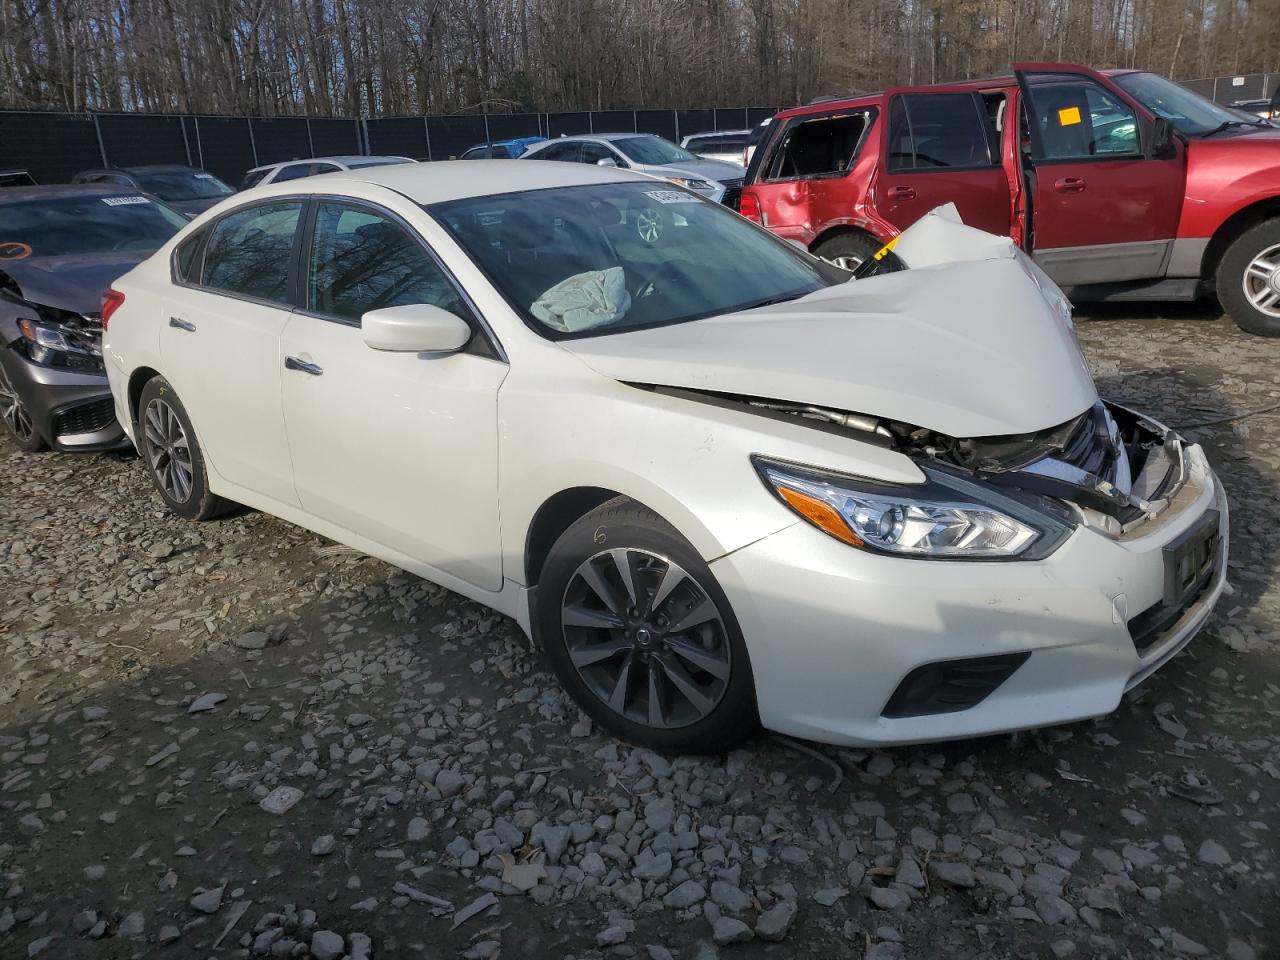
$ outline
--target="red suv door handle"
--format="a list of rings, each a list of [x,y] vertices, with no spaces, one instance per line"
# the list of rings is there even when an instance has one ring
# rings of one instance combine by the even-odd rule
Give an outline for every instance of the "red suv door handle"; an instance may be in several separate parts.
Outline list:
[[[890,200],[910,200],[916,198],[916,192],[913,187],[905,186],[895,186],[888,189],[887,193]]]
[[[1084,178],[1078,177],[1064,177],[1055,181],[1054,188],[1061,193],[1075,193],[1082,192],[1086,187],[1086,182]]]

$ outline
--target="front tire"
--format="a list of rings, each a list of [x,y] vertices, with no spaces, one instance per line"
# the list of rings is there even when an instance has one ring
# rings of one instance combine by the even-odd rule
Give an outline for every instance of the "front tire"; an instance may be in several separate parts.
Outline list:
[[[1271,219],[1246,230],[1227,248],[1219,264],[1216,276],[1217,293],[1222,306],[1242,330],[1259,336],[1280,337],[1280,219]]]
[[[579,519],[557,540],[547,557],[536,594],[535,633],[564,687],[588,715],[619,738],[659,750],[680,753],[714,753],[735,745],[758,727],[752,671],[741,633],[727,599],[706,563],[671,526],[647,508],[620,496]]]
[[[138,447],[153,483],[170,511],[188,520],[205,520],[225,512],[233,505],[210,492],[204,460],[189,415],[167,380],[158,376],[145,383],[139,399],[137,428]]]
[[[26,406],[19,392],[15,389],[9,376],[0,363],[0,416],[6,430],[21,450],[28,453],[36,453],[46,449],[46,443],[36,428],[30,411]]]

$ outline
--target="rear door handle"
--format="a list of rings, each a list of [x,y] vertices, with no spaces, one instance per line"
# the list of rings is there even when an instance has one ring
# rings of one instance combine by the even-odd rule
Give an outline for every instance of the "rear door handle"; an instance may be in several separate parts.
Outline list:
[[[905,186],[896,186],[888,188],[888,198],[891,200],[910,200],[916,198],[916,192],[913,187]]]
[[[195,324],[182,318],[171,316],[169,320],[169,326],[178,329],[188,332],[195,332],[196,328]]]
[[[323,372],[322,368],[316,364],[310,362],[304,361],[297,357],[291,356],[286,356],[284,363],[285,368],[302,372],[315,376],[320,376]]]
[[[1086,182],[1084,178],[1078,177],[1064,177],[1056,180],[1054,186],[1056,191],[1063,193],[1075,193],[1082,192],[1086,187]]]

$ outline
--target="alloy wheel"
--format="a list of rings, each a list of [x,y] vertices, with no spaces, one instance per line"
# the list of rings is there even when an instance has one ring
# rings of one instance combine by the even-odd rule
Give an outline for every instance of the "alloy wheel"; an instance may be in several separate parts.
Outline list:
[[[636,230],[641,239],[647,243],[654,243],[661,237],[663,227],[661,213],[652,209],[643,209],[636,216]]]
[[[25,443],[30,441],[34,433],[33,420],[2,366],[0,366],[0,417],[17,439]]]
[[[182,424],[173,408],[163,399],[153,398],[147,406],[144,417],[144,433],[146,438],[148,457],[153,474],[163,490],[176,503],[184,503],[191,497],[193,486],[193,472],[189,442]]]
[[[580,565],[569,580],[562,602],[561,621],[567,652],[577,674],[598,699],[621,717],[654,729],[669,729],[692,725],[712,712],[725,694],[731,674],[731,646],[728,632],[717,606],[697,580],[671,559],[640,548],[614,548],[595,554]]]
[[[850,272],[854,271],[864,262],[864,258],[854,255],[841,255],[832,257],[822,258],[827,262],[840,268]]]
[[[1244,273],[1243,282],[1244,293],[1250,304],[1256,309],[1270,317],[1280,318],[1280,244],[1275,244],[1265,249],[1252,259]]]

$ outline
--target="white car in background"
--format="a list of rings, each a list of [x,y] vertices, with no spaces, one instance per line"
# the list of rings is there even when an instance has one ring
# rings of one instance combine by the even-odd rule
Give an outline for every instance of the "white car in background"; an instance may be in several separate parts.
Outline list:
[[[351,155],[301,159],[258,166],[247,171],[240,185],[240,190],[340,171],[418,162],[411,158],[399,156],[375,156]]]
[[[684,137],[679,145],[691,153],[704,158],[740,165],[752,131],[748,129],[733,130],[709,131]]]
[[[263,188],[201,216],[154,256],[115,283],[103,314],[104,355],[116,408],[165,504],[178,516],[203,520],[239,501],[341,541],[513,617],[539,644],[578,705],[616,735],[666,751],[722,750],[757,727],[842,744],[889,744],[986,734],[1101,715],[1191,640],[1224,587],[1227,503],[1202,451],[1146,417],[1100,400],[1078,349],[1060,291],[1011,243],[931,214],[901,237],[897,247],[909,270],[855,280],[705,198],[627,171],[573,165],[478,162],[366,169]],[[664,224],[653,244],[630,228],[642,212]]]

